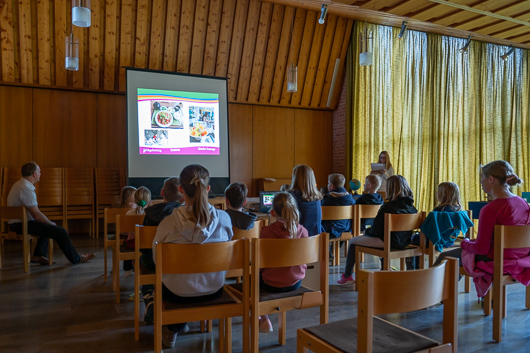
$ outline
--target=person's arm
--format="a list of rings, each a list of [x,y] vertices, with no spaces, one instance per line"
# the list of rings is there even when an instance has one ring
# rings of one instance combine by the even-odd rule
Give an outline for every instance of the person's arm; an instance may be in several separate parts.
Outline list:
[[[494,231],[495,224],[497,219],[495,209],[490,210],[490,207],[484,207],[481,211],[479,217],[479,225],[477,237],[475,240],[471,241],[465,238],[462,242],[461,245],[462,248],[468,251],[478,255],[484,255],[488,254],[492,246],[492,242]]]
[[[30,214],[37,222],[47,224],[54,225],[55,227],[56,223],[51,221],[39,210],[38,206],[33,206],[31,207],[26,207],[27,210]]]

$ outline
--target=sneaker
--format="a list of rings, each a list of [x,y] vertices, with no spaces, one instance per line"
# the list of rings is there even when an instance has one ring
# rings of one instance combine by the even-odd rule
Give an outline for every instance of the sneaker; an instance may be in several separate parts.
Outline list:
[[[79,263],[83,263],[87,262],[92,259],[96,257],[96,253],[88,253],[81,255]]]
[[[175,345],[178,333],[187,333],[189,330],[189,326],[186,324],[183,329],[178,332],[174,332],[170,330],[169,329],[166,325],[162,326],[162,342],[165,347],[169,348],[173,348]]]
[[[30,262],[33,263],[39,263],[42,265],[49,265],[49,260],[47,257],[43,256],[32,256]]]
[[[154,323],[154,298],[152,293],[149,293],[144,296],[145,309],[144,318],[144,322],[150,324]]]
[[[134,275],[134,271],[132,270],[126,270],[125,272],[124,270],[125,277],[126,279],[132,277]]]
[[[343,285],[354,284],[355,282],[351,274],[349,277],[347,277],[343,274],[342,274],[340,279],[337,282],[338,284]]]
[[[265,320],[259,323],[259,332],[262,333],[266,333],[273,332],[273,328],[270,320],[268,319]]]

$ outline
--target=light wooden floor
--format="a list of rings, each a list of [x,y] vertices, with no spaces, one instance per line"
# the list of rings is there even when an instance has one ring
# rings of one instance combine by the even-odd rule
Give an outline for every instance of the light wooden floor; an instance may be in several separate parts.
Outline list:
[[[153,326],[141,325],[141,338],[139,342],[134,341],[133,302],[128,300],[133,287],[133,279],[122,280],[122,304],[115,304],[110,282],[103,284],[102,240],[91,240],[84,236],[72,236],[73,241],[80,252],[97,251],[98,257],[87,264],[71,265],[57,248],[55,252],[56,265],[50,266],[32,265],[31,273],[23,274],[21,263],[21,244],[17,242],[6,242],[3,252],[4,268],[0,272],[0,352],[149,352],[153,350]],[[481,308],[477,302],[475,293],[465,294],[460,282],[459,309],[459,352],[530,352],[530,311],[524,309],[524,287],[520,285],[508,286],[508,315],[503,324],[503,342],[499,344],[491,342],[492,318],[483,316]],[[287,343],[285,347],[278,346],[276,332],[260,335],[260,347],[262,352],[296,352],[296,328],[318,325],[318,308],[287,313]],[[352,291],[350,286],[343,287],[335,285],[342,268],[330,268],[330,321],[353,317],[356,312],[357,293]],[[391,320],[436,339],[441,339],[441,306],[413,313],[386,316]],[[176,348],[164,352],[217,352],[217,322],[214,322],[214,331],[210,333],[200,333],[198,323],[190,323],[191,332],[178,337]],[[234,322],[234,352],[241,352],[241,320],[236,318]],[[276,328],[276,318],[272,316],[273,324]]]

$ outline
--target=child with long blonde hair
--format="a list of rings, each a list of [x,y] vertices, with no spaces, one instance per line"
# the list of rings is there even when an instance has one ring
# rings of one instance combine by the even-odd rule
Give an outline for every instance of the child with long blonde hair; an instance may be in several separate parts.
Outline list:
[[[126,215],[141,215],[145,214],[145,209],[151,202],[151,193],[149,189],[141,185],[134,193],[134,203],[136,207],[133,208],[126,213]],[[134,267],[132,260],[124,260],[123,266],[125,273],[125,278],[132,276]],[[124,243],[127,248],[131,249],[135,249],[135,232],[129,232],[127,238]]]
[[[134,195],[137,189],[135,187],[131,186],[126,186],[121,190],[119,203],[116,206],[116,208],[134,208],[137,206],[134,202]]]
[[[275,195],[272,205],[271,215],[277,219],[275,222],[263,228],[260,234],[260,238],[286,239],[293,238],[304,238],[308,237],[308,232],[299,222],[300,219],[297,205],[295,199],[290,193],[284,192],[280,192]],[[269,292],[287,292],[295,290],[299,288],[304,277],[307,267],[306,265],[276,268],[266,268],[261,270],[260,287]],[[260,316],[259,330],[263,333],[272,332],[272,325],[267,315]]]
[[[445,212],[456,212],[462,210],[462,207],[460,203],[460,193],[458,185],[452,182],[443,182],[438,185],[437,196],[438,204],[432,211]]]
[[[289,191],[294,197],[297,203],[300,216],[300,224],[306,228],[309,236],[314,236],[323,232],[321,221],[322,214],[321,211],[321,200],[324,198],[317,188],[316,179],[313,171],[308,165],[298,165],[293,169],[291,186]]]

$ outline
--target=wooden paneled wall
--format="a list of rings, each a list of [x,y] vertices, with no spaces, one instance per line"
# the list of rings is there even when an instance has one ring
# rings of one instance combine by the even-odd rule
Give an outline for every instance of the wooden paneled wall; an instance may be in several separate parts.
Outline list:
[[[34,160],[43,167],[126,167],[126,100],[123,94],[98,93],[39,88],[32,88],[0,85],[0,99],[5,104],[0,104],[0,166],[18,167],[29,160]],[[232,181],[243,181],[248,185],[252,195],[257,195],[257,179],[267,177],[290,178],[293,166],[301,163],[310,165],[315,171],[318,185],[326,185],[327,175],[332,172],[332,112],[328,111],[238,104],[229,104],[229,122],[231,177]]]
[[[0,0],[0,82],[89,89],[100,91],[126,91],[125,67],[131,67],[223,77],[228,77],[228,92],[229,102],[322,109],[326,107],[336,59],[342,59],[338,77],[341,78],[353,20],[329,14],[324,25],[317,24],[318,12],[256,0],[91,0],[92,26],[86,29],[73,26],[73,36],[79,39],[79,72],[65,71],[65,39],[71,30],[71,0],[30,0],[6,1]],[[286,66],[292,62],[298,65],[298,90],[295,94],[286,92]],[[340,89],[334,89],[332,109],[336,105]]]

